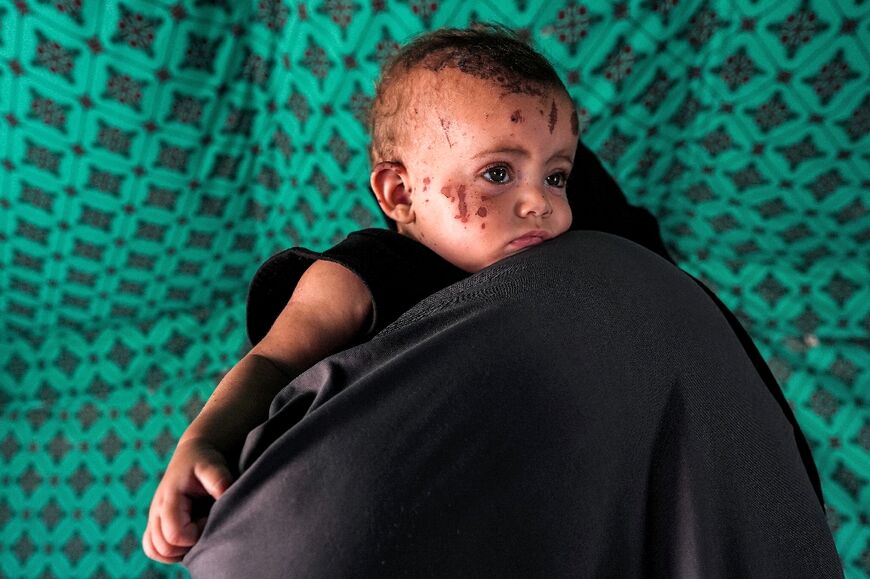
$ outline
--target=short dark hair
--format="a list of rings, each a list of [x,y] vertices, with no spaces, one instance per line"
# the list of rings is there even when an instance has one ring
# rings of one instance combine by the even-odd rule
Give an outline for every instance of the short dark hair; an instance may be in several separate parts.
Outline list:
[[[403,109],[403,82],[411,71],[420,68],[436,71],[453,68],[481,79],[490,80],[504,90],[505,94],[520,93],[539,95],[552,88],[561,89],[568,95],[567,90],[551,63],[513,30],[501,24],[476,24],[467,29],[444,28],[419,35],[403,46],[383,67],[375,88],[375,95],[367,116],[367,126],[371,140],[369,154],[372,165],[382,161],[400,161],[398,154],[403,128],[406,124],[398,113]]]

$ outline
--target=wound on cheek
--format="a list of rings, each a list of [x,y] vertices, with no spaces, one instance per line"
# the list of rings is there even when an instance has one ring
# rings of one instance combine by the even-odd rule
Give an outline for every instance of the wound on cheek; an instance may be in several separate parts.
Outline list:
[[[487,209],[484,207],[479,207],[476,212],[476,216],[477,215],[482,218],[487,216]]]
[[[466,222],[468,218],[468,211],[466,201],[465,185],[460,185],[457,191],[459,216],[458,214],[457,218],[464,222]]]
[[[441,190],[442,195],[452,201],[453,199],[453,195],[450,189],[451,188],[447,186],[443,186]]]
[[[555,100],[552,100],[551,108],[549,113],[548,126],[550,134],[552,134],[556,125],[558,118],[558,111],[557,106]]]

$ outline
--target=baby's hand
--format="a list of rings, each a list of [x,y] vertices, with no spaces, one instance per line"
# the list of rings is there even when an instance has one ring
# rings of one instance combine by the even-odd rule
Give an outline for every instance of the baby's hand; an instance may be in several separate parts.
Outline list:
[[[207,517],[197,515],[198,504],[218,499],[230,485],[233,479],[223,455],[208,443],[193,438],[179,444],[155,493],[150,506],[147,526],[142,539],[143,548],[147,556],[155,560],[166,563],[178,563],[199,538]]]

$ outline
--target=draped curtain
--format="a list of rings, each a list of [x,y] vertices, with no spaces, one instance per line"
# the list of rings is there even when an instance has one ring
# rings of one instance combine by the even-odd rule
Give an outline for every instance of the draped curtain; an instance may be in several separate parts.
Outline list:
[[[441,26],[494,20],[516,28],[553,61],[578,106],[582,139],[597,152],[631,200],[658,216],[665,241],[680,265],[709,284],[738,315],[768,360],[812,445],[823,481],[831,528],[848,577],[870,577],[870,352],[869,95],[870,6],[862,0],[678,0],[584,1],[262,0],[254,3],[225,0],[0,0],[0,527],[0,576],[160,576],[181,571],[147,561],[138,546],[150,498],[178,436],[220,378],[246,350],[243,307],[248,282],[259,262],[288,245],[325,248],[355,229],[383,224],[368,189],[367,140],[362,122],[380,63],[413,34]]]

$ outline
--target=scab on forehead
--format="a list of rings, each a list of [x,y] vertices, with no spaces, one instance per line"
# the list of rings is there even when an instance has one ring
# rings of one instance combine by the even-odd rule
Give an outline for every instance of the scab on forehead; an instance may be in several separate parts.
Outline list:
[[[448,119],[439,116],[439,120],[444,134],[448,144],[451,149],[453,147],[453,143],[451,139],[450,131],[451,121]]]
[[[549,133],[553,134],[556,124],[558,120],[558,110],[555,99],[552,99],[551,107],[549,112],[548,125]]]
[[[425,68],[436,73],[450,68],[479,79],[492,82],[502,89],[501,97],[513,94],[524,94],[534,96],[543,96],[545,92],[545,87],[542,83],[531,81],[505,67],[499,65],[486,56],[459,49],[447,49],[430,55],[420,64]]]

